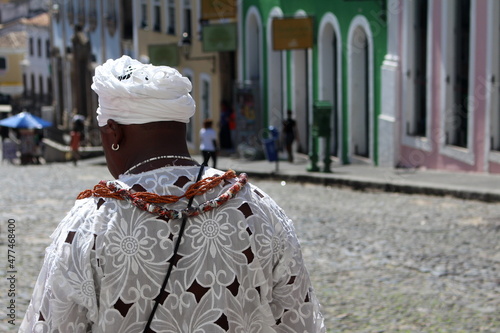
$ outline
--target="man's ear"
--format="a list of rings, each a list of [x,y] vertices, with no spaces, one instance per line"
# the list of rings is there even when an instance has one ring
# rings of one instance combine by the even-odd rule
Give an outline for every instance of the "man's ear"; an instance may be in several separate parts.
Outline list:
[[[108,119],[107,122],[107,124],[112,133],[113,137],[113,144],[117,144],[119,145],[123,139],[123,130],[122,126],[112,119]]]

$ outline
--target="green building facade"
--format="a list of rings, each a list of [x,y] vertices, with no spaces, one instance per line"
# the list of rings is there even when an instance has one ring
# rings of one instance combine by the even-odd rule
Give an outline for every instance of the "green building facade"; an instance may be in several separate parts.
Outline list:
[[[299,135],[298,150],[310,154],[313,141],[314,105],[325,101],[331,104],[329,124],[319,124],[329,128],[330,138],[319,139],[321,152],[328,146],[329,156],[335,156],[342,164],[360,162],[378,165],[378,131],[377,120],[381,112],[381,69],[387,50],[386,0],[282,0],[243,0],[239,9],[239,19],[240,29],[238,74],[240,81],[252,86],[259,101],[254,107],[263,128],[273,126],[280,129],[287,110],[291,110],[297,122]]]

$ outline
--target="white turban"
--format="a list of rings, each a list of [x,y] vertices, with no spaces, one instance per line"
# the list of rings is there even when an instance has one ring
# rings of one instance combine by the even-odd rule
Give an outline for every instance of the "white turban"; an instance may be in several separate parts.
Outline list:
[[[192,88],[190,80],[179,73],[176,69],[166,66],[154,66],[150,64],[144,64],[127,56],[123,56],[116,60],[109,60],[95,69],[92,88],[99,95],[99,106],[97,110],[97,118],[99,126],[105,126],[109,118],[120,124],[140,124],[159,121],[175,121],[187,123],[195,111],[195,101],[189,93]]]

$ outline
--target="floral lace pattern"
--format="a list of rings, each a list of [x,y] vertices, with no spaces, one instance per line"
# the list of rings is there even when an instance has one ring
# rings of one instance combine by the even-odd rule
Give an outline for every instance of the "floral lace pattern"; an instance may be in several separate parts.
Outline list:
[[[25,318],[19,332],[142,332],[156,299],[160,304],[151,325],[152,332],[325,332],[323,320],[302,259],[300,246],[290,221],[274,201],[259,189],[249,183],[233,198],[218,208],[189,218],[177,257],[171,257],[182,220],[155,216],[134,207],[128,202],[114,199],[90,198],[79,200],[54,232]],[[196,179],[198,167],[175,167],[159,169],[137,175],[121,176],[120,181],[131,187],[164,195],[181,195]],[[194,200],[198,204],[208,201],[227,191],[237,179],[220,185]],[[174,264],[173,270],[165,290],[160,290],[169,262]],[[184,209],[188,200],[169,205],[168,209]],[[203,177],[213,176],[221,171],[207,168]]]

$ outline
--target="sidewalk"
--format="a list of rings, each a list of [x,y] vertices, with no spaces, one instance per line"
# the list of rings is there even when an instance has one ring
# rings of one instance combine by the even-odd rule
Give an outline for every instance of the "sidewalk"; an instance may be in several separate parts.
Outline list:
[[[473,173],[440,171],[417,169],[400,169],[379,167],[359,164],[343,165],[332,164],[331,173],[315,172],[307,172],[309,164],[307,155],[298,155],[295,162],[280,161],[278,164],[264,160],[254,161],[222,156],[218,156],[217,168],[223,170],[232,169],[238,173],[244,172],[248,174],[250,179],[254,178],[321,184],[331,186],[346,186],[358,190],[368,189],[412,194],[445,195],[465,199],[478,200],[488,202],[500,202],[500,175]],[[104,157],[81,161],[82,163],[97,164],[105,164]],[[195,159],[201,163],[202,159],[200,155],[194,155]],[[208,164],[212,167],[212,161]]]
[[[360,164],[342,165],[331,164],[331,173],[315,172],[307,172],[309,164],[307,156],[296,156],[297,161],[292,164],[286,161],[280,161],[276,173],[276,163],[265,160],[261,161],[249,161],[224,157],[219,157],[217,167],[221,169],[234,169],[237,173],[244,172],[251,178],[267,178],[276,180],[315,183],[333,186],[346,186],[359,190],[367,189],[414,194],[441,195],[447,195],[465,199],[471,199],[489,202],[500,202],[500,175],[473,173],[436,171],[431,170],[386,168]],[[200,156],[195,157],[201,160]]]

